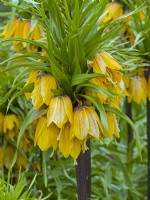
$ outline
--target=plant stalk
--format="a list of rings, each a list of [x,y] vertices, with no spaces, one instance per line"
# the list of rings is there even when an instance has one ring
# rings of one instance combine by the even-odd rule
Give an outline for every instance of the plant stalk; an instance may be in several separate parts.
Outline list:
[[[126,98],[126,113],[128,117],[132,120],[132,105],[130,102],[129,104]],[[128,131],[128,147],[133,139],[133,131],[130,125],[129,124],[127,125]]]
[[[147,98],[147,151],[148,167],[148,175],[147,179],[148,177],[147,188],[147,199],[150,200],[150,102]],[[148,80],[149,75],[150,77],[150,67],[149,65],[146,76],[147,78],[147,82]]]
[[[87,197],[90,198],[91,196],[91,154],[90,143],[90,139],[88,139],[87,142],[87,144],[86,144],[88,148],[88,149],[85,153],[85,171],[86,181],[87,193]]]
[[[91,194],[91,157],[90,144],[90,140],[88,140],[87,143],[88,150],[83,154],[84,153],[80,153],[79,157],[77,158],[76,173],[77,182],[78,196],[78,200],[87,200],[87,198],[90,198]]]

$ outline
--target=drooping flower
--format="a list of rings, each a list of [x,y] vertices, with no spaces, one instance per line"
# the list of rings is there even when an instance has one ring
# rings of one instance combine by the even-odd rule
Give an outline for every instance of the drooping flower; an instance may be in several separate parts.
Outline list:
[[[32,103],[35,110],[39,109],[43,104],[44,103],[41,95],[41,76],[38,76],[36,82],[34,84],[34,88],[31,94]]]
[[[32,70],[34,71],[31,71],[27,80],[24,86],[24,87],[32,83],[35,83],[38,77],[39,76],[40,76],[42,72],[37,70]],[[28,101],[31,97],[31,93],[29,92],[28,92],[26,93],[25,94],[26,98]]]
[[[128,101],[129,103],[133,100],[138,104],[142,103],[141,102],[146,100],[147,96],[147,82],[145,77],[143,76],[138,75],[133,77],[130,80],[130,82],[128,90],[129,95],[128,97]]]
[[[99,137],[102,132],[102,127],[99,119],[96,112],[93,107],[87,106],[79,106],[75,108],[74,112],[74,116],[72,128],[73,134],[72,132],[72,137],[74,137],[74,136],[81,141],[90,136],[93,136],[95,138],[99,138]]]
[[[5,115],[4,119],[3,128],[3,132],[6,138],[9,140],[9,139],[13,141],[16,134],[16,129],[18,126],[18,120],[15,114],[8,114],[10,115]]]
[[[112,81],[116,82],[120,82],[122,78],[122,74],[119,70],[123,69],[122,68],[120,64],[109,54],[107,52],[103,51],[104,52],[97,53],[94,58],[92,66],[93,68],[93,72],[97,73],[101,73],[106,75],[108,76],[107,79],[112,79]]]
[[[73,144],[73,139],[71,138],[70,125],[71,124],[66,124],[61,130],[61,132],[59,140],[59,150],[63,155],[65,158],[68,157],[71,151]]]
[[[75,137],[73,139],[73,144],[71,149],[70,154],[72,158],[77,159],[82,149],[81,141],[79,140]]]
[[[115,3],[110,4],[106,9],[105,12],[106,13],[103,18],[102,17],[101,23],[107,23],[113,20],[114,19],[119,17],[123,15],[123,10],[121,5],[120,4],[115,2]]]
[[[114,135],[118,138],[119,137],[119,133],[120,131],[118,125],[117,118],[116,120],[116,115],[114,113],[110,112],[106,112],[107,119],[108,125],[108,130],[107,134],[104,130],[104,133],[105,137],[112,137]]]
[[[42,151],[44,151],[48,149],[48,148],[52,146],[54,150],[56,150],[58,141],[57,138],[59,134],[60,130],[53,122],[48,128],[47,125],[47,119],[44,115],[43,117],[41,117],[37,125],[36,130],[34,141],[34,145],[36,145],[37,144]]]
[[[3,128],[3,132],[6,133],[7,130],[13,130],[11,129],[15,128],[15,126],[18,126],[18,120],[16,116],[17,115],[11,114],[7,115],[5,115],[4,120]]]
[[[50,101],[48,110],[47,114],[47,118],[48,126],[53,122],[54,123],[60,128],[62,128],[65,124],[66,122],[70,122],[72,125],[73,111],[72,103],[70,99],[67,95],[59,95],[61,96],[56,96],[52,97]]]
[[[55,94],[51,91],[57,88],[57,84],[56,80],[52,75],[46,74],[42,76],[41,79],[41,94],[43,101],[46,105],[49,105],[50,100],[54,95]]]

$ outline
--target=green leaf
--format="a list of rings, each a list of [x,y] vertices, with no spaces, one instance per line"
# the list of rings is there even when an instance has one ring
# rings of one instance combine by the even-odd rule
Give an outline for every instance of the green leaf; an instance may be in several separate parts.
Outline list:
[[[25,39],[21,38],[7,38],[9,39],[4,39],[4,40],[0,42],[4,43],[2,42],[13,41],[18,41],[25,42],[31,44],[33,44],[39,47],[40,47],[47,52],[48,52],[48,51],[47,47],[43,45],[39,42],[37,42],[34,40]]]
[[[87,83],[83,84],[79,84],[81,85],[77,86],[76,93],[78,93],[81,88],[86,88],[95,92],[97,92],[106,96],[110,97],[111,98],[115,98],[116,94],[110,91],[106,90],[103,88],[95,84],[91,83]]]
[[[85,83],[87,82],[91,79],[97,77],[102,77],[106,75],[98,73],[97,73],[94,73],[90,74],[78,74],[73,76],[71,81],[71,85],[73,86]]]
[[[40,117],[45,111],[44,109],[39,110],[35,110],[32,108],[28,113],[26,117],[27,118],[25,118],[19,133],[18,135],[17,144],[17,149],[19,146],[19,144],[22,137],[24,133],[24,132],[29,124],[34,120]]]

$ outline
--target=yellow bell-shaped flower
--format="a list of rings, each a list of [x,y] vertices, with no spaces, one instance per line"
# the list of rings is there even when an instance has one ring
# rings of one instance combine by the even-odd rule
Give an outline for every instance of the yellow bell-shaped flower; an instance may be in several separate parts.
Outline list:
[[[39,121],[37,125],[36,130],[34,141],[34,145],[36,145],[37,144],[42,151],[44,151],[48,149],[48,148],[52,146],[54,150],[56,150],[58,142],[57,138],[58,138],[60,130],[53,122],[48,128],[47,125],[47,118],[43,116]]]
[[[62,128],[65,124],[66,122],[70,122],[70,124],[72,124],[73,114],[73,110],[72,103],[69,97],[65,95],[66,96],[62,95],[60,96],[56,96],[52,97],[50,101],[48,110],[47,114],[47,118],[48,126],[53,122],[54,123],[60,128]]]
[[[138,104],[142,103],[141,102],[146,100],[147,96],[147,81],[145,77],[143,76],[138,76],[140,75],[136,76],[135,76],[131,78],[129,87],[128,92],[129,93],[128,100],[129,103],[133,100]]]
[[[114,19],[119,17],[123,15],[123,10],[122,6],[118,3],[113,3],[111,4],[106,8],[105,13],[106,13],[103,18],[102,17],[101,23],[107,23],[113,20]]]
[[[108,132],[107,133],[105,132],[103,133],[105,137],[109,137],[110,138],[114,135],[118,138],[119,137],[119,133],[120,131],[118,125],[117,118],[116,120],[116,115],[114,113],[110,112],[106,112],[107,119],[108,125]]]
[[[41,94],[43,101],[46,105],[49,105],[50,101],[50,100],[54,95],[55,94],[51,91],[57,88],[57,82],[55,78],[51,75],[47,74],[46,74],[42,76],[41,79]]]
[[[75,108],[74,113],[74,118],[72,127],[73,135],[71,136],[76,136],[76,138],[80,140],[84,140],[89,135],[94,137],[95,138],[99,138],[100,134],[102,131],[102,127],[96,112],[93,107],[87,106],[79,106]]]
[[[11,114],[9,115],[5,115],[4,120],[3,128],[3,132],[6,133],[7,130],[11,130],[17,126],[18,126],[18,120],[16,116],[17,115]]]

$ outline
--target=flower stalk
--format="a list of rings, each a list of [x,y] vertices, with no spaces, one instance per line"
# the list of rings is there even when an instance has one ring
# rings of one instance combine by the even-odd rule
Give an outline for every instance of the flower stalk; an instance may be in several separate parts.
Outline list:
[[[148,172],[147,181],[148,179],[147,186],[147,199],[150,199],[150,102],[148,98],[147,99],[147,152],[148,168]],[[148,77],[150,76],[150,66],[148,66],[147,75],[146,73],[147,79],[148,81]]]

